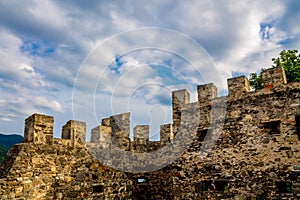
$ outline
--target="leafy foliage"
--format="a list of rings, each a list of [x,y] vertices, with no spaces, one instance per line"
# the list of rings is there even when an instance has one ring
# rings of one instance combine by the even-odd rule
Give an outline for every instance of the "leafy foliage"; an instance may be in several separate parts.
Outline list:
[[[263,81],[262,78],[262,72],[266,69],[262,68],[259,73],[250,73],[250,77],[249,79],[250,85],[253,89],[257,90],[259,89],[263,89],[264,87]]]
[[[273,67],[275,67],[282,66],[284,69],[286,74],[287,82],[291,82],[300,81],[300,54],[297,55],[298,51],[298,50],[293,49],[295,50],[287,50],[289,51],[284,50],[280,52],[280,57],[274,58],[272,59],[273,63]]]
[[[287,80],[287,82],[291,82],[300,81],[300,54],[297,55],[298,51],[298,50],[293,49],[295,50],[284,50],[280,52],[279,57],[275,58],[272,58],[273,63],[272,67],[275,67],[282,66],[285,72]],[[266,69],[262,68],[259,73],[251,73],[249,79],[251,88],[255,90],[258,90],[263,88],[264,86],[262,78],[262,72]]]

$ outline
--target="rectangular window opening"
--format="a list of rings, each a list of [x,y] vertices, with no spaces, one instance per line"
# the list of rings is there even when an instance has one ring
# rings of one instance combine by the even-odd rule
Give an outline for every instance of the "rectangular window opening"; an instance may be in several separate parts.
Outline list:
[[[300,139],[300,115],[296,115],[295,117],[296,125],[296,130],[298,137],[299,141]]]
[[[280,134],[280,120],[277,120],[275,121],[264,122],[263,124],[263,127],[268,133],[272,135],[275,134]]]
[[[276,186],[279,193],[291,193],[292,191],[292,183],[290,182],[278,181],[277,183],[276,181]]]
[[[102,193],[104,190],[103,185],[94,185],[93,188],[93,193]]]
[[[198,183],[195,183],[195,192],[198,193],[205,191],[211,190],[211,186],[212,182],[213,181],[205,180]]]
[[[94,174],[92,174],[92,179],[94,180],[98,179],[98,176]]]
[[[216,181],[215,182],[215,187],[216,191],[223,191],[228,192],[229,190],[229,181],[225,180],[218,180]]]

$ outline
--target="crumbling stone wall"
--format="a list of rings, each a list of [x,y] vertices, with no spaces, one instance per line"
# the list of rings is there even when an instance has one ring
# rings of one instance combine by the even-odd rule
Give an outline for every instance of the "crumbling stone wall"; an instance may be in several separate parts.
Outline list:
[[[85,143],[86,135],[86,123],[84,122],[73,120],[69,120],[62,128],[62,139],[65,139],[70,140],[72,146],[75,146],[79,144],[82,145]]]
[[[280,68],[272,68],[263,72],[265,89],[258,91],[249,91],[249,82],[245,76],[228,79],[228,97],[217,97],[217,88],[212,84],[206,84],[198,86],[198,102],[189,103],[189,93],[185,90],[172,92],[173,124],[161,125],[161,142],[149,141],[147,135],[149,131],[149,126],[139,126],[135,130],[135,140],[130,142],[129,135],[130,114],[126,113],[103,119],[101,125],[92,130],[91,143],[76,142],[81,141],[79,137],[75,137],[75,142],[71,142],[71,138],[65,130],[70,130],[73,126],[68,123],[63,130],[63,139],[55,139],[50,143],[44,140],[44,136],[53,135],[53,123],[51,117],[34,114],[25,121],[25,133],[26,143],[14,146],[0,166],[0,195],[4,199],[144,199],[300,199],[300,149],[299,145],[300,125],[300,82],[286,84],[284,71]],[[184,151],[174,162],[159,170],[146,173],[124,173],[108,167],[93,158],[85,146],[91,150],[95,149],[102,153],[104,159],[109,161],[111,157],[119,154],[104,154],[116,148],[135,153],[137,160],[140,153],[155,151],[169,143],[175,144],[168,150],[176,152]],[[154,163],[142,159],[137,167],[141,168]],[[166,162],[168,155],[161,155],[156,161]],[[85,136],[85,129],[81,130],[79,136]],[[80,122],[80,127],[86,127]]]
[[[53,130],[54,118],[51,116],[42,115],[38,114],[33,114],[32,116],[28,117],[25,121],[24,143],[30,142],[32,142],[36,144],[41,144],[45,143],[52,144],[53,142]]]

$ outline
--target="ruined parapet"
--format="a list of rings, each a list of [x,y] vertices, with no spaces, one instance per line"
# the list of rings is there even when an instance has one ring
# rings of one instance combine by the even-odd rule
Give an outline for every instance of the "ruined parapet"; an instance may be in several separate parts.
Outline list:
[[[134,135],[134,143],[137,144],[142,144],[146,145],[148,143],[149,139],[149,125],[138,125],[133,129]]]
[[[268,89],[284,84],[288,83],[287,82],[286,77],[284,69],[280,66],[278,67],[270,68],[263,71],[262,74],[262,78],[264,83],[264,87],[267,89]]]
[[[109,145],[111,141],[111,127],[101,125],[96,127],[91,130],[91,143],[95,143],[99,144],[103,147],[109,147]]]
[[[116,115],[110,117],[109,125],[111,126],[112,130],[112,135],[114,135],[118,132],[122,132],[124,133],[124,137],[129,137],[130,131],[130,112]],[[108,123],[107,121],[106,123]]]
[[[230,97],[237,98],[242,96],[250,91],[250,84],[248,78],[244,76],[240,76],[238,77],[227,79],[228,89],[228,96]]]
[[[112,116],[110,118],[109,124],[111,128],[111,132],[112,142],[120,148],[124,150],[130,150],[130,137],[129,139],[130,131],[130,113],[128,112],[129,113],[125,113]]]
[[[186,104],[190,103],[190,93],[185,89],[181,90],[175,91],[172,92],[172,105],[173,129],[175,135],[176,133],[179,128],[181,124],[181,111]]]
[[[171,124],[164,124],[160,126],[160,142],[163,144],[170,142],[174,139],[173,130],[173,125]]]
[[[71,146],[76,146],[79,144],[81,145],[85,143],[86,133],[86,123],[84,122],[73,120],[69,120],[62,128],[62,139],[65,139],[70,140],[71,144]]]
[[[98,126],[92,129],[91,130],[91,137],[90,142],[93,143],[99,143],[100,141],[100,126]]]
[[[53,129],[54,119],[52,116],[48,116],[40,114],[33,114],[25,120],[24,139],[24,143],[45,144],[52,144],[53,142]]]
[[[210,84],[199,85],[197,88],[198,96],[198,102],[200,106],[203,105],[207,104],[207,103],[211,102],[212,99],[217,97],[217,95],[218,91],[216,86],[212,83],[208,83]]]

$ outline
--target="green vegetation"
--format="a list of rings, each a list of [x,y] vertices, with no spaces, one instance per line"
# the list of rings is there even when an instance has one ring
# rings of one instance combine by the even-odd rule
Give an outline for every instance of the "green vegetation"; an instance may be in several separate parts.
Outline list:
[[[275,58],[272,58],[273,63],[272,67],[275,67],[282,66],[286,74],[287,82],[291,82],[300,81],[300,54],[297,55],[298,51],[298,50],[293,49],[295,50],[284,50],[280,52],[279,57]],[[262,79],[262,72],[266,69],[262,68],[259,73],[251,73],[249,79],[251,88],[255,90],[261,89],[264,87]]]
[[[20,135],[13,134],[11,135],[0,134],[0,163],[4,159],[8,151],[14,144],[21,143],[23,142],[23,137]]]
[[[0,144],[0,162],[2,162],[2,161],[6,155],[9,149],[8,147],[2,144]]]
[[[249,80],[251,88],[252,88],[256,90],[265,88],[264,87],[264,86],[262,78],[262,72],[266,69],[262,68],[258,74],[256,73],[250,73],[250,77]]]

